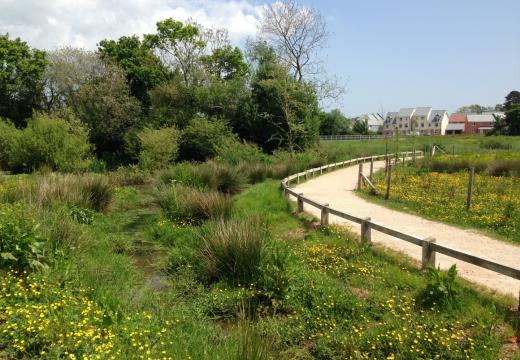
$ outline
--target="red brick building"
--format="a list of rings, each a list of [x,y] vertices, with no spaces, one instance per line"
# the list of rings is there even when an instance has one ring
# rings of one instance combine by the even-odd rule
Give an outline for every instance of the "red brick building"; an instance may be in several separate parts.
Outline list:
[[[468,114],[467,117],[466,134],[485,134],[490,131],[493,127],[495,122],[495,116],[502,116],[505,114],[496,112],[498,113],[474,114]]]
[[[466,133],[466,131],[468,123],[468,119],[467,115],[463,114],[453,114],[449,116],[449,120],[446,132],[447,135],[462,134]]]

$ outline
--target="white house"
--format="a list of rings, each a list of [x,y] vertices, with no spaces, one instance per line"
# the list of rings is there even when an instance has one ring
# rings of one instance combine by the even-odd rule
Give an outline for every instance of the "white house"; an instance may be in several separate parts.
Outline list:
[[[370,113],[359,116],[355,119],[356,123],[358,121],[363,121],[367,124],[368,128],[369,131],[372,132],[377,133],[382,131],[382,129],[384,121],[383,117],[379,114],[377,113]]]
[[[414,134],[419,135],[445,135],[449,120],[447,110],[434,110],[430,107],[419,107],[417,108],[403,108],[398,112],[389,112],[386,117],[384,123],[383,131],[385,135],[394,135],[396,130],[403,135],[410,135]]]

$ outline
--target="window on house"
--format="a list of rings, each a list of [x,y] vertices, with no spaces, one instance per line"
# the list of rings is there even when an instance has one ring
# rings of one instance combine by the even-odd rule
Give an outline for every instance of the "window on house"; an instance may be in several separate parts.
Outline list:
[[[437,128],[439,124],[437,123],[435,125]]]
[[[424,127],[424,123],[421,123],[421,127]]]
[[[399,124],[399,128],[402,128],[402,124]]]
[[[408,128],[408,124],[405,124],[405,127]]]

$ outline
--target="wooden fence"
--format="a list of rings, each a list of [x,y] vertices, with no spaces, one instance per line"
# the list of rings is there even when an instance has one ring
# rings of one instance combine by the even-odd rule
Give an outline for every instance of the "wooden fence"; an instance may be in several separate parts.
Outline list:
[[[385,226],[377,223],[368,218],[361,218],[352,214],[348,214],[332,208],[327,204],[322,204],[303,195],[290,188],[290,183],[295,181],[299,184],[301,178],[307,179],[328,170],[333,170],[355,164],[361,164],[368,161],[383,160],[389,161],[394,155],[389,154],[358,158],[314,168],[295,174],[288,176],[281,181],[281,185],[287,201],[291,195],[297,199],[297,212],[304,212],[304,203],[321,210],[321,225],[328,225],[330,214],[361,225],[361,237],[362,241],[371,242],[371,230],[378,231],[413,244],[422,248],[422,268],[424,269],[430,266],[435,266],[436,253],[444,254],[448,256],[495,272],[515,279],[520,280],[520,269],[508,266],[486,259],[475,256],[447,246],[436,243],[434,237],[420,238]],[[416,154],[422,154],[422,150],[415,152],[408,152],[402,153],[403,157],[411,157],[415,158]],[[518,310],[520,311],[520,291]]]

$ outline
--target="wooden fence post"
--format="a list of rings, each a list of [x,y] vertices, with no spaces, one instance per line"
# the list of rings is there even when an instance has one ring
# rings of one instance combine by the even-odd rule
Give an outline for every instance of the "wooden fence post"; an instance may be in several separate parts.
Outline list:
[[[369,221],[372,219],[370,217],[366,217],[361,223],[361,241],[364,243],[371,244],[371,229],[369,225]]]
[[[329,204],[325,204],[321,211],[321,225],[324,226],[329,225]]]
[[[388,153],[385,157],[385,176],[388,172],[389,158]]]
[[[320,175],[324,174],[323,173],[323,166],[320,166]]]
[[[421,267],[424,271],[427,267],[432,266],[430,267],[435,267],[436,259],[436,254],[431,245],[433,243],[435,243],[436,239],[431,237],[424,239],[424,241],[422,245],[422,262]]]
[[[288,190],[289,189],[284,189],[285,200],[288,201],[289,201],[290,196]]]
[[[358,180],[357,189],[360,190],[361,190],[362,178],[361,173],[362,175],[363,167],[363,163],[360,162],[359,165],[358,176]]]
[[[387,200],[389,199],[391,184],[391,175],[392,165],[390,164],[388,165],[387,180],[385,198],[385,200]]]
[[[372,181],[373,173],[374,158],[372,155],[370,162],[370,170],[369,177],[370,181]]]
[[[303,198],[302,200],[303,193],[300,193],[297,198],[297,212],[300,213],[304,211],[304,207]]]
[[[471,167],[469,171],[469,177],[467,194],[466,209],[468,212],[470,209],[471,205],[471,201],[473,186],[474,182],[475,168],[473,167]]]
[[[297,177],[297,184],[300,184],[300,176],[298,172]]]
[[[416,151],[414,146],[412,155],[413,159],[413,163],[415,167],[416,161]]]
[[[406,152],[403,152],[402,160],[402,164],[403,168],[405,166]]]

